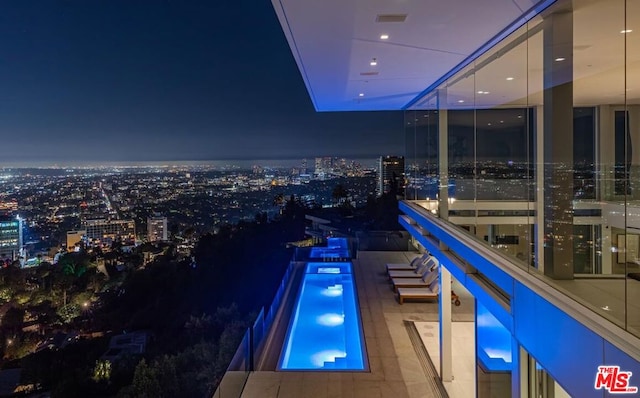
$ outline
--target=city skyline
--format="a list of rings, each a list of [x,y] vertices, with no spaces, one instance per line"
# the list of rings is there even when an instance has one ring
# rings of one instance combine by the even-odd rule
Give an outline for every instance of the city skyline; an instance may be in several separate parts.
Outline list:
[[[6,23],[0,28],[0,41],[9,56],[1,68],[0,83],[5,88],[0,96],[0,132],[11,144],[11,151],[4,156],[2,162],[35,161],[59,162],[74,161],[156,161],[310,157],[323,154],[346,157],[372,157],[384,152],[404,151],[402,112],[354,113],[315,113],[270,3],[241,2],[221,5],[201,2],[161,2],[150,7],[123,1],[91,4],[77,1],[61,3],[43,3],[38,8],[16,3],[3,6]]]

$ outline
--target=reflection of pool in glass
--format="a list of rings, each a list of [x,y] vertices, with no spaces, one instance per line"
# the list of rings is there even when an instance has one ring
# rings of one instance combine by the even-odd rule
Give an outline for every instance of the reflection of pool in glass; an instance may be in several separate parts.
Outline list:
[[[345,249],[348,248],[348,243],[346,238],[327,238],[327,247],[330,248],[341,248]]]
[[[319,370],[323,371],[340,370],[365,370],[363,341],[351,267],[350,263],[344,263],[308,263],[291,320],[279,364],[279,370]]]
[[[342,258],[346,259],[349,258],[349,253],[348,249],[344,248],[336,248],[316,247],[312,247],[309,257],[313,259],[324,258]]]
[[[478,359],[482,362],[483,366],[489,371],[510,371],[512,367],[511,334],[479,301],[476,305],[477,349]]]

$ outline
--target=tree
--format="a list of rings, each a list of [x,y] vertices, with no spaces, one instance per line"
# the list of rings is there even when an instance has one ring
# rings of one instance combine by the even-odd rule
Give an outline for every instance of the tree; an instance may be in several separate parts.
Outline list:
[[[106,381],[108,382],[111,376],[111,371],[112,369],[111,362],[107,360],[98,360],[93,371],[92,379],[96,382]]]
[[[185,328],[193,340],[198,339],[202,339],[206,331],[211,328],[212,324],[212,317],[204,313],[200,316],[191,315],[189,319],[185,324]]]
[[[334,201],[334,203],[340,203],[344,201],[349,195],[349,193],[347,189],[341,184],[337,184],[334,188],[332,192],[332,197]]]
[[[144,398],[159,397],[163,396],[160,384],[158,380],[156,371],[153,367],[148,365],[145,359],[142,359],[136,367],[133,378],[131,396]]]
[[[77,253],[69,253],[62,256],[58,263],[60,270],[59,274],[55,272],[57,279],[53,282],[63,290],[63,307],[67,305],[67,293],[74,283],[86,273],[89,262],[89,258],[85,253],[79,252]]]

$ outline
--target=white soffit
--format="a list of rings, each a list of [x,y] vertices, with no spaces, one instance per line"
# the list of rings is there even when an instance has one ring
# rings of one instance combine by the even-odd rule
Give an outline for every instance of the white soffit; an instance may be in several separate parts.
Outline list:
[[[371,0],[271,0],[315,107],[317,111],[399,110],[410,101],[521,16],[536,4],[534,0]],[[376,22],[381,18],[402,19],[406,15],[404,22]],[[379,37],[384,34],[390,35],[386,41]],[[369,65],[374,58],[378,65]]]

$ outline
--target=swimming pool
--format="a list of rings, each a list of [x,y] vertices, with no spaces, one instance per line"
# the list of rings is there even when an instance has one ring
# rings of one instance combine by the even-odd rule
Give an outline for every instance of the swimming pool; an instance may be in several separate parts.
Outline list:
[[[339,263],[308,263],[305,272],[290,323],[278,366],[279,370],[318,370],[322,371],[345,370],[366,370],[363,337],[350,262]]]

